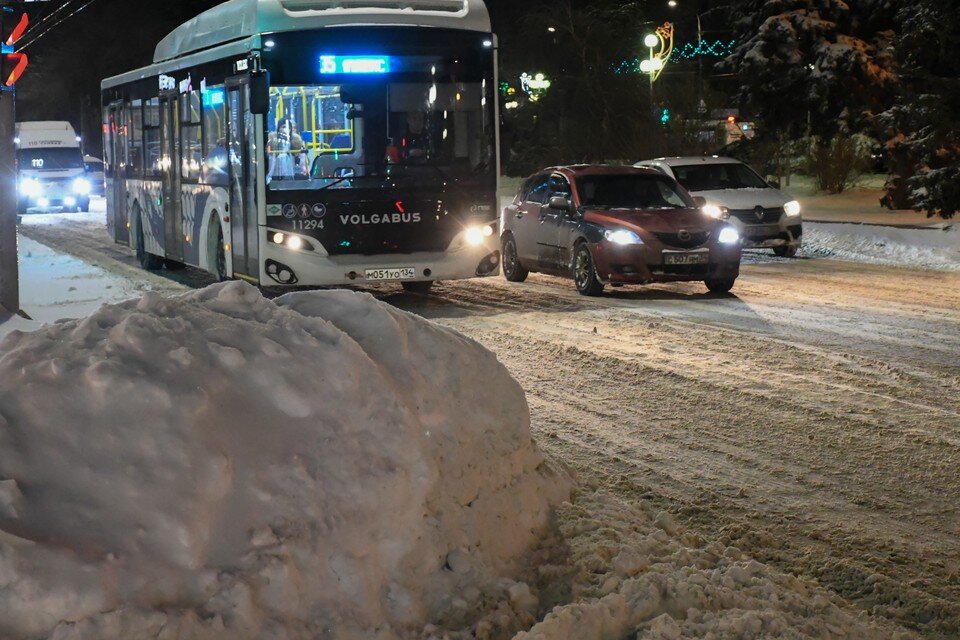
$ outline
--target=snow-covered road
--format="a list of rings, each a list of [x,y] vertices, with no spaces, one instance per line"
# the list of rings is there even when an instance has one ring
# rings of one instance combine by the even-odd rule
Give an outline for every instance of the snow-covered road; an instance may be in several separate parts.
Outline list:
[[[373,290],[381,299],[464,332],[494,350],[527,391],[537,442],[576,471],[582,484],[608,492],[627,508],[668,510],[688,534],[732,546],[783,571],[819,581],[844,608],[872,614],[881,625],[892,623],[931,638],[960,636],[960,395],[960,273],[818,259],[783,260],[749,257],[731,297],[712,297],[698,283],[611,290],[601,299],[580,298],[569,282],[537,275],[519,286],[498,278],[440,285],[428,299],[386,288]],[[57,225],[27,224],[23,234],[161,291],[173,292],[208,282],[190,271],[173,280],[137,270],[130,251],[112,244],[92,216],[63,217]],[[607,574],[594,568],[612,559],[602,545],[581,559],[596,584],[582,596],[602,595]],[[572,509],[561,518],[592,518],[604,526],[602,516]]]

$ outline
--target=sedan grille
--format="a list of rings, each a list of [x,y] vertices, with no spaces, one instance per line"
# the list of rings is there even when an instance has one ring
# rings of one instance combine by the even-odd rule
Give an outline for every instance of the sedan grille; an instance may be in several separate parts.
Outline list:
[[[710,235],[709,231],[703,231],[701,232],[673,233],[655,233],[656,237],[662,242],[668,246],[687,249],[701,246],[706,243]]]

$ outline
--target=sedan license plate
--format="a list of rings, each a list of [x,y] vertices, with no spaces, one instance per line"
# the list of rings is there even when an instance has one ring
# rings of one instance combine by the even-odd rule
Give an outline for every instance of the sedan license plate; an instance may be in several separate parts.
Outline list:
[[[675,252],[673,253],[663,253],[664,265],[681,265],[704,264],[709,262],[709,252]]]
[[[391,268],[369,269],[365,270],[365,279],[369,281],[382,281],[405,280],[409,280],[416,277],[416,269],[412,267],[405,267],[401,268]]]

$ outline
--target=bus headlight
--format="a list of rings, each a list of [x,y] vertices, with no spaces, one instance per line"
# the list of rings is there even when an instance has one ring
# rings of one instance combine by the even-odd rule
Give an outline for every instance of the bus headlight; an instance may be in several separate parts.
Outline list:
[[[85,195],[90,193],[91,189],[90,183],[87,179],[83,178],[77,178],[73,183],[73,189],[74,193],[81,195]]]
[[[468,244],[474,246],[481,245],[485,239],[491,237],[495,231],[492,225],[486,225],[482,226],[472,226],[467,228],[465,235],[465,239]]]
[[[39,195],[41,191],[41,184],[35,179],[31,178],[27,178],[19,182],[19,190],[21,195],[33,198]]]
[[[784,205],[784,212],[789,216],[796,216],[800,215],[801,211],[801,204],[796,200],[788,202]]]
[[[727,226],[723,228],[720,232],[718,239],[720,243],[730,245],[738,243],[740,240],[740,234],[735,228]]]

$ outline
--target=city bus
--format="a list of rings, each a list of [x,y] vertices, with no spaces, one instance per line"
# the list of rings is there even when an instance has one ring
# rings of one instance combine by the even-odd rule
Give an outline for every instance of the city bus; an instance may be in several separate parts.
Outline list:
[[[133,247],[144,269],[199,267],[221,279],[240,278],[262,286],[311,286],[398,282],[410,291],[427,292],[434,281],[489,276],[498,272],[497,193],[499,170],[496,41],[483,0],[230,0],[181,25],[157,45],[153,65],[102,81],[103,128],[108,227],[116,242]]]

